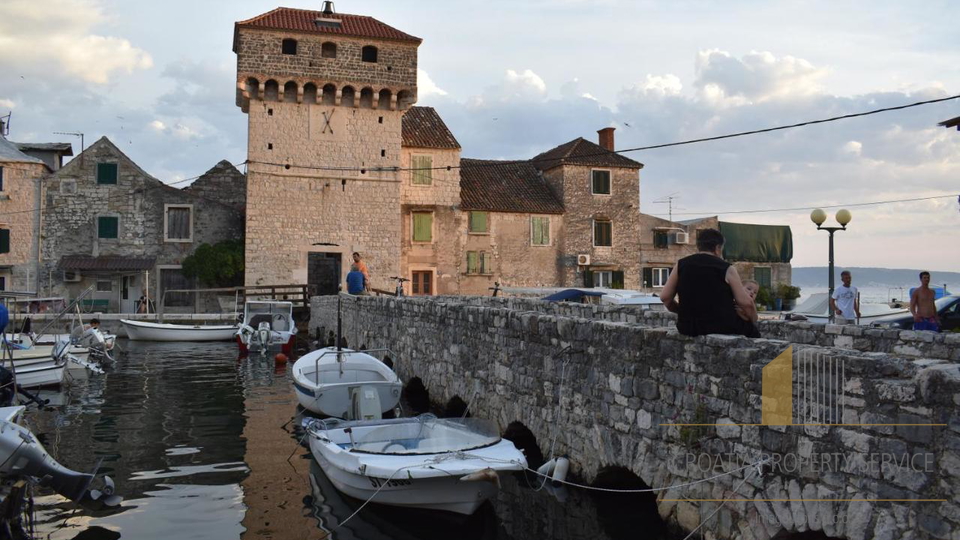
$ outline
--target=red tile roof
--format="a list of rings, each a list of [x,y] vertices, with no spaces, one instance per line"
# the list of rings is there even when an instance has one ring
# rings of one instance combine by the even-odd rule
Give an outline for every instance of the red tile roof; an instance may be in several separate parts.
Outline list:
[[[577,138],[538,155],[531,160],[539,170],[546,170],[561,165],[581,165],[607,167],[633,168],[638,169],[643,168],[643,164],[616,153],[607,150],[597,144],[581,138]]]
[[[63,270],[74,271],[135,271],[152,270],[157,258],[151,257],[142,258],[123,256],[101,256],[97,257],[82,255],[68,255],[62,257],[58,266]]]
[[[557,199],[536,168],[529,162],[480,160],[464,158],[461,162],[460,178],[461,196],[461,209],[466,210],[479,210],[499,212],[561,214],[565,211],[562,203]]]
[[[402,32],[371,17],[337,13],[326,15],[319,11],[281,7],[247,20],[237,22],[236,27],[256,28],[348,36],[410,42],[420,44],[422,39]],[[328,19],[338,19],[341,23],[340,27],[316,24],[319,18]]]
[[[433,107],[412,107],[404,113],[402,120],[402,146],[420,148],[453,149],[462,148]]]

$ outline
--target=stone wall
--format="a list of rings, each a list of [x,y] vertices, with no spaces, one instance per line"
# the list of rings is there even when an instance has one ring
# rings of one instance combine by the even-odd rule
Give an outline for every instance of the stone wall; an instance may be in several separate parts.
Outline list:
[[[0,267],[10,266],[9,270],[0,270],[0,276],[5,278],[5,289],[11,291],[33,292],[37,288],[37,242],[39,195],[40,185],[48,171],[43,163],[0,162],[0,166],[3,170],[3,186],[0,192],[0,229],[10,230],[10,252],[0,254]]]
[[[243,214],[246,210],[246,176],[242,173],[227,160],[222,160],[188,186],[183,189],[187,193],[228,206]]]
[[[605,465],[624,465],[653,487],[701,482],[691,486],[671,489],[657,497],[661,516],[689,531],[718,506],[717,499],[731,499],[701,531],[716,538],[766,539],[811,530],[850,540],[873,538],[956,538],[960,525],[960,366],[942,361],[793,345],[794,358],[804,359],[804,353],[821,353],[844,363],[842,425],[760,426],[762,368],[792,345],[785,341],[727,336],[684,337],[669,329],[512,310],[445,299],[346,297],[343,324],[351,344],[392,348],[401,378],[420,377],[437,403],[457,395],[470,402],[473,415],[495,419],[503,427],[516,420],[531,428],[545,454],[570,456],[573,471],[589,480]],[[335,328],[336,298],[314,298],[311,327]],[[762,476],[740,466],[771,458]],[[879,459],[882,454],[922,464],[920,469]],[[824,456],[837,456],[838,463],[820,463]],[[895,499],[929,499],[935,502],[903,502]]]

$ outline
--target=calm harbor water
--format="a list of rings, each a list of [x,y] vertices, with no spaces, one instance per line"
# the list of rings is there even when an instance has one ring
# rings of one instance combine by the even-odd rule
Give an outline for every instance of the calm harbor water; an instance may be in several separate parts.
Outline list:
[[[106,374],[75,382],[60,392],[42,392],[52,403],[48,411],[29,410],[26,424],[41,437],[49,452],[64,465],[77,470],[89,470],[102,458],[101,471],[113,477],[124,502],[120,509],[106,513],[79,511],[59,495],[42,493],[35,498],[38,539],[235,539],[239,538],[292,539],[327,537],[339,539],[396,540],[439,538],[526,539],[554,538],[563,540],[636,538],[639,531],[649,532],[660,525],[638,511],[637,502],[628,496],[603,501],[578,490],[531,489],[531,482],[522,477],[507,477],[499,499],[466,520],[435,512],[399,510],[370,504],[342,527],[338,527],[363,503],[341,495],[332,487],[300,441],[295,425],[296,403],[286,366],[276,366],[272,358],[238,359],[235,344],[169,344],[120,341],[123,350]]]

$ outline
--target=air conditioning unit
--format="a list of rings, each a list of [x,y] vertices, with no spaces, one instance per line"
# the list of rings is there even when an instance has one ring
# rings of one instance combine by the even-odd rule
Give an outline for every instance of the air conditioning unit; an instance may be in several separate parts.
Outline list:
[[[81,282],[81,276],[79,272],[71,271],[63,271],[63,282]]]
[[[579,254],[577,259],[579,267],[580,266],[589,266],[591,262],[591,258],[589,254]]]
[[[674,238],[675,244],[689,244],[689,234],[685,232],[676,232]]]

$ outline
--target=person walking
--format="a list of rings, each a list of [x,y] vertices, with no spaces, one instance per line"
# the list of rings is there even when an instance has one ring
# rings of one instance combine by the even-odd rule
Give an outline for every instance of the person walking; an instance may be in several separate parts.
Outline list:
[[[833,296],[829,299],[835,314],[834,323],[840,325],[853,324],[857,324],[857,320],[861,317],[860,312],[859,292],[857,288],[851,285],[852,279],[852,274],[846,270],[841,273],[842,285],[834,290]]]
[[[715,229],[705,229],[697,236],[698,253],[679,260],[659,296],[667,309],[678,314],[677,327],[681,334],[692,336],[711,334],[728,334],[761,337],[754,323],[758,319],[755,302],[745,288],[735,267],[722,259],[724,238],[721,232]]]
[[[919,274],[921,285],[911,293],[910,307],[910,311],[914,319],[913,330],[923,330],[936,332],[940,332],[940,323],[935,302],[935,291],[929,287],[931,277],[929,272],[924,271]]]

